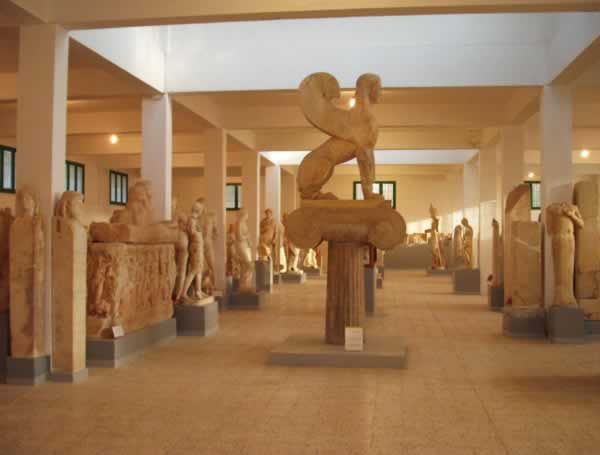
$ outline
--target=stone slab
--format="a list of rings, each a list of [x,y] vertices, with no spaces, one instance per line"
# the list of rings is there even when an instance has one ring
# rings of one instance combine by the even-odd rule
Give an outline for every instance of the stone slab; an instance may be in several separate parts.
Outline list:
[[[548,336],[553,343],[583,343],[585,340],[585,335],[584,310],[578,306],[553,305],[548,309],[547,322],[548,326],[547,328]]]
[[[283,283],[290,284],[302,284],[306,282],[306,274],[304,273],[286,272],[288,273],[281,274],[281,279]]]
[[[493,311],[501,312],[504,307],[504,286],[494,286],[488,285],[488,304],[489,308]]]
[[[29,358],[17,358],[9,357],[7,360],[7,378],[6,382],[9,384],[26,385],[37,385],[46,382],[48,378],[50,367],[50,356],[39,356],[41,357]]]
[[[175,306],[175,317],[177,328],[177,336],[210,336],[217,333],[219,325],[219,302],[212,297],[211,300],[198,305],[180,304]]]
[[[543,308],[527,309],[526,310],[517,308],[505,307],[503,314],[503,334],[507,336],[519,338],[546,338],[546,313]]]
[[[480,288],[480,269],[458,269],[453,272],[453,289],[455,294],[474,294],[478,295],[481,293]]]
[[[228,308],[233,309],[259,309],[261,305],[265,303],[266,297],[266,293],[262,292],[251,293],[251,292],[245,293],[236,293],[229,295]]]
[[[365,302],[365,313],[369,316],[373,316],[375,313],[376,293],[375,295],[376,285],[376,269],[373,267],[364,267],[364,280]]]
[[[453,274],[453,271],[449,269],[435,269],[427,268],[425,271],[427,275],[432,276],[449,276]]]
[[[140,330],[129,333],[122,337],[115,339],[105,339],[87,338],[87,367],[94,367],[118,368],[142,353],[154,346],[173,340],[177,336],[176,320],[173,318],[158,323]]]
[[[88,379],[89,375],[89,369],[85,368],[76,372],[54,372],[50,373],[50,380],[54,382],[72,383],[74,384],[83,382]]]
[[[407,361],[407,347],[403,339],[398,337],[369,336],[365,343],[365,350],[360,352],[349,352],[344,350],[344,346],[326,344],[321,336],[299,335],[290,337],[270,352],[269,364],[284,366],[308,366],[354,368],[405,368]]]
[[[7,360],[10,352],[9,349],[10,344],[9,340],[10,336],[10,322],[9,315],[8,311],[2,311],[0,314],[0,383],[5,383],[6,381]]]
[[[273,284],[273,270],[270,259],[269,261],[255,260],[255,275],[256,287],[257,291],[271,292]]]

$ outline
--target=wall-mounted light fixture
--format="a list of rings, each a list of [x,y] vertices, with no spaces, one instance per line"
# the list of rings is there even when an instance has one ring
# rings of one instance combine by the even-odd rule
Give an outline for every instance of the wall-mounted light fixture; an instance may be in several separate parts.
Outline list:
[[[586,159],[588,158],[590,154],[589,150],[585,149],[580,152],[580,157],[584,159]]]
[[[118,143],[119,142],[119,138],[118,135],[114,134],[111,134],[109,138],[109,142],[114,145]]]

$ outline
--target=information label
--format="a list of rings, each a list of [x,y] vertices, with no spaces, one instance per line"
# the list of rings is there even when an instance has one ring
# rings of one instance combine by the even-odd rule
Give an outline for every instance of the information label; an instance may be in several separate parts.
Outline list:
[[[363,351],[363,328],[359,327],[345,327],[345,351]]]

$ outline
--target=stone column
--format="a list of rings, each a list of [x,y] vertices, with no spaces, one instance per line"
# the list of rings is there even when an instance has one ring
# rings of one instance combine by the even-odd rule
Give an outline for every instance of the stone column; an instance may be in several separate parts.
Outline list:
[[[274,165],[266,168],[266,208],[270,208],[273,212],[273,216],[276,222],[281,221],[281,170],[279,165]]]
[[[572,203],[573,197],[572,148],[572,103],[571,90],[568,86],[558,85],[552,85],[543,87],[540,109],[540,126],[542,151],[541,155],[542,169],[541,199],[542,207],[546,207],[553,203],[560,202]],[[552,305],[554,296],[554,284],[553,263],[551,247],[552,243],[546,231],[544,246],[544,267],[545,287],[544,300],[546,306]]]
[[[479,268],[479,236],[480,232],[479,215],[480,196],[479,165],[479,155],[470,161],[465,163],[463,171],[464,187],[464,203],[463,216],[467,218],[474,232],[473,240],[472,263],[472,268]],[[443,230],[446,231],[447,227],[443,225]]]
[[[204,155],[204,174],[206,181],[205,185],[206,189],[206,205],[208,209],[216,214],[216,226],[218,234],[215,244],[215,286],[217,290],[224,291],[225,287],[226,238],[227,227],[226,222],[225,195],[227,160],[227,136],[225,130],[218,128],[213,128],[204,133],[207,151]]]
[[[172,185],[172,110],[170,97],[167,93],[152,98],[144,99],[142,103],[142,165],[141,172],[142,178],[150,181],[152,190],[154,215],[155,221],[171,220]]]
[[[487,278],[492,272],[493,257],[492,253],[493,239],[492,221],[496,215],[497,198],[496,191],[496,143],[485,146],[480,151],[480,164],[479,181],[480,195],[479,250],[480,288],[483,294],[487,294]]]
[[[261,216],[260,199],[260,154],[252,150],[242,152],[242,207],[248,212],[248,222],[249,236],[252,247],[252,257],[256,258],[256,249],[258,244],[259,228],[259,224]]]
[[[297,198],[298,192],[297,188],[296,175],[291,172],[287,172],[283,171],[281,179],[282,192],[281,199],[281,207],[282,213],[290,213],[297,208]]]
[[[50,327],[51,319],[52,280],[51,275],[51,221],[56,200],[65,189],[66,127],[66,113],[69,39],[68,32],[59,26],[49,24],[23,26],[20,30],[20,46],[19,53],[17,117],[17,147],[16,172],[18,189],[26,185],[39,197],[40,215],[45,226],[45,247],[44,266],[45,272],[44,294],[46,327]],[[51,353],[51,330],[46,330],[46,352]]]

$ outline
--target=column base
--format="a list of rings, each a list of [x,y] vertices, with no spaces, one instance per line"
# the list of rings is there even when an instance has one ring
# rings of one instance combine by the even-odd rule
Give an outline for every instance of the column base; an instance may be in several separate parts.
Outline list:
[[[544,309],[539,307],[530,308],[526,307],[511,307],[504,307],[503,320],[503,334],[507,336],[519,338],[546,338],[546,313]]]
[[[202,337],[216,334],[218,330],[219,314],[219,303],[212,297],[205,299],[201,304],[183,304],[175,305],[174,315],[177,327],[177,336],[198,336]]]
[[[488,285],[488,305],[491,311],[500,312],[504,309],[504,289],[503,285],[498,286],[494,286]]]
[[[85,368],[75,372],[65,372],[55,371],[50,373],[50,381],[55,382],[72,383],[74,384],[83,382],[88,379],[89,375],[89,369]]]
[[[21,358],[9,357],[7,360],[7,384],[28,385],[36,385],[41,384],[47,381],[50,368],[50,356],[39,356],[41,357],[27,358]]]
[[[574,305],[570,306],[562,305],[552,305],[548,311],[547,323],[548,327],[548,336],[553,343],[558,343],[575,344],[585,342],[586,329],[584,319],[584,312],[582,308]]]
[[[458,269],[453,272],[453,288],[455,294],[474,294],[478,295],[481,293],[480,288],[480,269]]]

